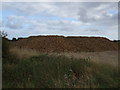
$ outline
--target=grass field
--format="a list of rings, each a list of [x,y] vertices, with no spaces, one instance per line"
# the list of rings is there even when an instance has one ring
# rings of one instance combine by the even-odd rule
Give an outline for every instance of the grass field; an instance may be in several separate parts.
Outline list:
[[[118,51],[106,51],[104,52],[79,52],[75,53],[73,52],[69,53],[71,52],[67,53],[68,52],[62,53],[42,53],[45,54],[50,55],[61,56],[59,55],[65,56],[69,58],[74,58],[79,59],[84,58],[88,58],[92,61],[96,63],[100,63],[107,64],[117,67],[118,67]],[[14,54],[20,59],[28,58],[32,56],[37,56],[41,54],[41,53],[35,50],[30,49],[20,48],[15,47],[10,49],[10,53],[13,53]]]
[[[9,53],[13,53],[9,55],[5,58],[3,58],[3,88],[117,88],[118,86],[118,70],[117,66],[113,66],[116,64],[109,63],[106,61],[108,63],[102,63],[105,61],[103,59],[99,62],[100,59],[103,58],[107,60],[108,60],[111,58],[111,60],[118,58],[117,57],[113,55],[117,53],[113,52],[106,52],[108,53],[103,52],[99,53],[98,52],[91,54],[93,53],[71,53],[73,54],[68,53],[54,54],[56,53],[46,54],[42,54],[36,51],[32,50],[25,49],[11,48]],[[101,58],[96,56],[99,55],[97,56],[103,55]],[[92,59],[96,59],[96,61],[94,60]]]

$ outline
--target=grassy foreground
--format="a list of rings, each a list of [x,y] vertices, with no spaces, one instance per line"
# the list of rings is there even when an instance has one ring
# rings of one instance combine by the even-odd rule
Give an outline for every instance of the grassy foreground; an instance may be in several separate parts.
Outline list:
[[[115,67],[108,64],[98,63],[92,62],[92,60],[87,59],[89,58],[83,59],[69,58],[62,55],[58,56],[55,55],[39,54],[35,51],[34,52],[30,50],[29,51],[24,49],[25,50],[21,49],[19,52],[17,49],[12,50],[11,52],[15,52],[11,54],[10,52],[11,47],[13,47],[12,44],[10,48],[8,41],[3,39],[2,56],[2,67],[3,65],[2,72],[2,82],[3,88],[117,88],[118,86],[118,69]]]
[[[118,84],[118,72],[116,68],[109,65],[97,64],[93,62],[92,62],[88,59],[82,59],[68,58],[64,56],[57,56],[51,55],[51,56],[46,54],[42,54],[38,56],[31,56],[30,58],[20,59],[13,55],[9,55],[9,56],[3,58],[3,88],[117,88]]]

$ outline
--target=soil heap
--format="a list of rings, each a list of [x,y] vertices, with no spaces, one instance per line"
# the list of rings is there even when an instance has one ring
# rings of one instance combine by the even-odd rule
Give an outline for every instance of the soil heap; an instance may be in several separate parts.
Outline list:
[[[27,38],[23,38],[16,40],[18,41],[14,41],[16,42],[16,46],[20,48],[25,48],[34,49],[41,52],[91,52],[108,51],[112,51],[117,50],[118,46],[117,43],[114,42],[109,40],[109,39],[102,37],[87,37],[71,36],[66,37],[62,36],[31,36]]]

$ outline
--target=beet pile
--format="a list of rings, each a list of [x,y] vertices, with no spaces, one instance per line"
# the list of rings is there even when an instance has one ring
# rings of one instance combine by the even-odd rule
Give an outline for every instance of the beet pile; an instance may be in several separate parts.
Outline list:
[[[109,39],[101,37],[81,37],[73,36],[75,37],[70,36],[66,37],[62,36],[31,36],[31,37],[20,39],[16,41],[15,42],[17,47],[21,48],[25,48],[34,49],[41,52],[92,52],[107,51],[113,51],[118,49],[117,43],[114,42],[109,40]]]

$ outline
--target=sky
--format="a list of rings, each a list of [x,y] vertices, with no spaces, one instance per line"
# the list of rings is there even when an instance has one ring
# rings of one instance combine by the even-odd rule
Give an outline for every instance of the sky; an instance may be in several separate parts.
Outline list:
[[[18,38],[19,37],[24,37],[40,35],[55,35],[74,36],[97,36],[104,37],[108,38],[112,40],[117,40],[118,38],[118,3],[116,2],[5,2],[1,4],[2,8],[0,11],[1,14],[2,12],[2,18],[0,18],[0,28],[8,33],[8,38],[11,39],[14,37]]]

